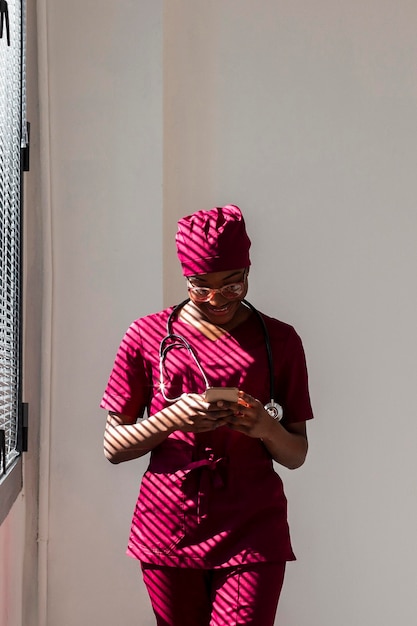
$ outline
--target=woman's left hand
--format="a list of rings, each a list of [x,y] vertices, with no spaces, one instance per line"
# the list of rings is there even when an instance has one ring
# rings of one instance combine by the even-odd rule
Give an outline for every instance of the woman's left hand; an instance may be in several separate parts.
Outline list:
[[[228,427],[251,437],[261,439],[264,445],[274,460],[290,469],[294,469],[303,465],[308,449],[308,444],[305,421],[300,421],[288,424],[284,427],[282,423],[270,416],[259,400],[239,390],[239,402],[234,404],[230,403],[229,408],[233,411],[231,415],[225,418]]]
[[[275,422],[273,418],[268,413],[263,406],[260,401],[247,394],[239,390],[239,399],[238,403],[230,406],[234,410],[231,416],[226,419],[229,427],[234,430],[239,431],[253,438],[267,438],[270,434]]]

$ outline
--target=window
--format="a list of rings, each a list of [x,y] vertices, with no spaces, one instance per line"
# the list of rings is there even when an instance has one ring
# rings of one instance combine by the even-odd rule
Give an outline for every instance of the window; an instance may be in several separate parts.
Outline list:
[[[27,149],[27,125],[25,119],[25,89],[24,70],[25,62],[24,41],[24,2],[20,0],[0,0],[1,14],[0,37],[0,450],[0,476],[1,502],[13,501],[15,489],[5,497],[5,485],[14,468],[24,446],[22,435],[21,370],[22,245],[22,172]],[[0,509],[0,521],[6,514]]]

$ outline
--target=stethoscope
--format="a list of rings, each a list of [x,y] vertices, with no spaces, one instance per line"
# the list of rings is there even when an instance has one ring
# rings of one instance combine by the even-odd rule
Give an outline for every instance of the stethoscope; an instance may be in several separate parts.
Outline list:
[[[181,397],[170,398],[166,395],[164,379],[164,361],[169,351],[173,349],[185,349],[194,361],[204,381],[206,388],[210,387],[209,382],[194,349],[188,340],[182,336],[173,332],[173,322],[180,309],[184,307],[191,299],[187,298],[179,304],[174,307],[167,320],[166,335],[161,341],[159,349],[159,354],[160,390],[163,397],[167,402],[176,402]],[[269,375],[270,401],[264,407],[267,412],[275,419],[279,421],[283,418],[283,407],[275,401],[274,366],[271,343],[269,333],[265,321],[260,313],[252,304],[245,300],[241,302],[250,309],[257,317],[261,324],[263,332],[268,361]]]

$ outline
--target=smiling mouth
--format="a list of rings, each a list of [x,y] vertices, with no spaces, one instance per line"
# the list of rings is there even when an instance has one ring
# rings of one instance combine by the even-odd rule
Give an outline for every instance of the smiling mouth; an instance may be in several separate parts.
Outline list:
[[[218,314],[222,314],[227,312],[230,310],[231,304],[229,303],[220,307],[216,307],[212,306],[212,305],[208,307],[208,311],[211,313]]]

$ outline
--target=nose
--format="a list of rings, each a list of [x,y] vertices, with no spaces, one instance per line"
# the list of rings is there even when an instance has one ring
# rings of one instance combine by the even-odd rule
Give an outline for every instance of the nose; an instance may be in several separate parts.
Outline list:
[[[209,300],[210,304],[214,304],[212,305],[217,306],[220,304],[224,304],[224,302],[228,300],[221,294],[220,290],[216,289],[212,293]]]

